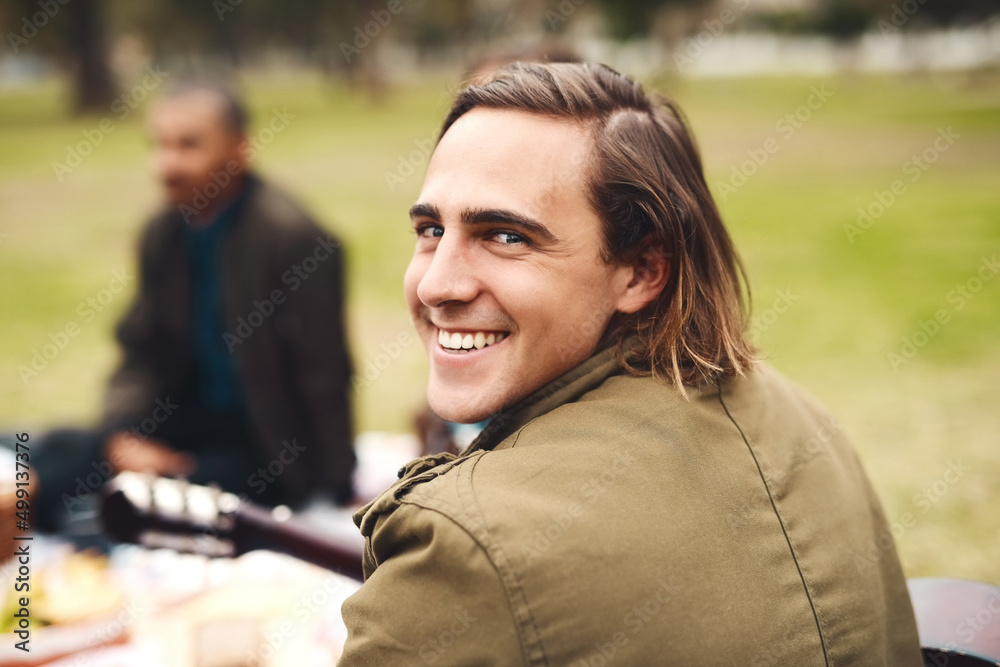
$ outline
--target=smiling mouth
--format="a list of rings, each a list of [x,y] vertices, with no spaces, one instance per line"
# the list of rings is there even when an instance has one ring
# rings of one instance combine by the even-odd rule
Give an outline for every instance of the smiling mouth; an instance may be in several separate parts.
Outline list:
[[[468,352],[474,350],[480,350],[500,342],[508,336],[508,332],[482,331],[471,331],[453,332],[439,329],[438,343],[441,347],[450,352]]]

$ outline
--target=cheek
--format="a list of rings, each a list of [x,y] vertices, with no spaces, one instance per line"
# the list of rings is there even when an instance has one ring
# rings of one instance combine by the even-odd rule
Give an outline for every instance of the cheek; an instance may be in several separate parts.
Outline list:
[[[219,169],[220,163],[220,155],[206,149],[196,149],[188,151],[184,158],[184,168],[192,177],[205,181],[210,180],[213,173]]]
[[[190,181],[196,182],[202,180],[207,169],[202,156],[196,153],[189,151],[181,151],[173,163],[174,169],[180,175]]]
[[[539,300],[536,310],[537,316],[545,322],[550,342],[558,347],[565,361],[578,362],[590,355],[601,337],[615,309],[609,274],[601,267],[589,267],[581,271],[568,271],[562,275],[559,285]]]

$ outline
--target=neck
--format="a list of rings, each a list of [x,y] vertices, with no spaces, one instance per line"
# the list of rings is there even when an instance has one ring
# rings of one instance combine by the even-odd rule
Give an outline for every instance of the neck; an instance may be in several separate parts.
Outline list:
[[[196,211],[193,215],[186,216],[190,224],[197,227],[207,226],[238,197],[245,184],[245,178],[241,175],[232,180],[225,188],[221,188],[215,197],[209,198],[204,193],[199,193],[193,201],[185,203]],[[197,204],[207,201],[201,208]]]

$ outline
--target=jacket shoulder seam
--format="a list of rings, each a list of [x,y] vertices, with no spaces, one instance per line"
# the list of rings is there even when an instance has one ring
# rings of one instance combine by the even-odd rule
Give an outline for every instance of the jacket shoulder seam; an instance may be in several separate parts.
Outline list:
[[[803,567],[792,539],[787,529],[786,522],[779,509],[767,479],[762,470],[756,452],[742,428],[730,411],[725,402],[721,384],[717,384],[717,391],[718,400],[727,418],[737,430],[753,460],[785,539],[791,556],[803,584],[804,591],[815,621],[825,664],[830,667],[830,659],[826,644],[825,621],[813,598],[812,584]]]
[[[524,590],[502,547],[493,537],[481,519],[481,512],[477,518],[468,511],[470,507],[479,508],[472,485],[472,470],[481,457],[477,457],[469,466],[457,466],[451,469],[456,473],[456,492],[460,499],[469,501],[458,505],[428,493],[411,493],[400,498],[399,502],[417,506],[441,515],[469,536],[480,549],[496,573],[507,600],[507,604],[517,633],[519,646],[525,665],[548,666],[548,661],[541,640],[541,634],[533,615]]]
[[[479,523],[485,539],[495,550],[496,554],[489,557],[491,561],[501,574],[501,581],[512,607],[512,612],[517,620],[519,637],[521,641],[522,652],[526,665],[549,665],[541,638],[541,633],[533,614],[524,589],[501,544],[494,540],[484,522]],[[473,485],[473,472],[481,457],[468,468],[464,482],[461,476],[455,481],[459,495],[468,494],[468,502],[462,503],[462,507],[475,507],[478,511],[480,507]],[[523,612],[523,619],[513,604],[512,596],[516,597]],[[535,420],[531,420],[520,429],[518,435],[530,424]],[[531,632],[531,638],[526,635],[527,631]],[[482,514],[479,510],[479,517],[482,518]]]

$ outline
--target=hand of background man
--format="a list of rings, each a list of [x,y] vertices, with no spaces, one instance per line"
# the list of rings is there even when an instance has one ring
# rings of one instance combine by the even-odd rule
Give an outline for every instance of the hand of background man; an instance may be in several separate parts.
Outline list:
[[[191,454],[176,452],[164,442],[148,438],[141,438],[129,432],[121,431],[112,434],[107,440],[105,446],[105,457],[117,472],[126,471],[149,473],[161,476],[188,476],[195,470],[197,462],[195,457]]]

